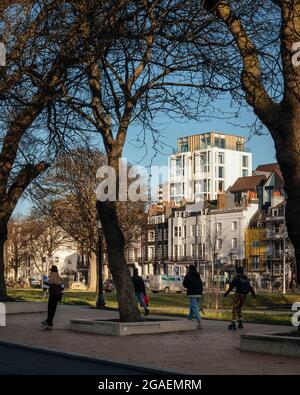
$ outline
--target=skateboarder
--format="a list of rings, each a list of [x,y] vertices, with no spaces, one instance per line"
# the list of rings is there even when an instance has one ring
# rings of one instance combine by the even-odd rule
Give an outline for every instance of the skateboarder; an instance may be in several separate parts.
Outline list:
[[[237,330],[236,324],[238,319],[238,328],[243,328],[242,315],[242,307],[246,299],[248,293],[251,292],[254,299],[256,296],[248,278],[244,273],[244,268],[239,266],[236,270],[236,275],[225,294],[222,296],[226,297],[235,287],[235,294],[232,313],[232,323],[228,327],[229,330]]]
[[[42,328],[49,329],[51,329],[53,325],[53,320],[58,302],[62,300],[63,291],[64,287],[62,280],[59,275],[57,266],[53,265],[50,270],[49,281],[45,284],[49,286],[48,314],[48,316],[46,320],[42,322]]]

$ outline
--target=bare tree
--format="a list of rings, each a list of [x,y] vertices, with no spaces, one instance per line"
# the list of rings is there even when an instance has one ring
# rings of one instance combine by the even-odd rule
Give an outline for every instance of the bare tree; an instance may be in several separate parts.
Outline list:
[[[0,11],[0,20],[3,33],[1,38],[5,44],[7,52],[6,66],[0,68],[0,99],[1,103],[0,140],[0,300],[7,300],[6,288],[4,274],[4,259],[3,252],[4,244],[7,238],[7,224],[19,199],[29,184],[48,168],[49,160],[66,141],[71,142],[74,134],[70,133],[66,134],[63,122],[67,120],[67,113],[58,112],[53,106],[54,101],[60,96],[69,68],[76,62],[79,42],[86,39],[85,31],[80,12],[84,13],[87,7],[76,1],[70,3],[57,0],[50,1],[38,0],[32,1],[7,1],[1,2]]]
[[[201,70],[208,76],[206,59],[195,57],[184,37],[191,37],[193,27],[199,32],[211,18],[207,17],[202,19],[198,17],[199,9],[194,1],[141,0],[141,1],[123,1],[118,13],[120,23],[111,30],[112,34],[99,42],[97,35],[98,25],[105,22],[99,19],[90,18],[88,25],[95,38],[94,44],[85,53],[83,68],[84,75],[77,87],[77,95],[72,95],[72,91],[65,90],[65,103],[73,112],[73,116],[81,124],[87,125],[102,137],[108,164],[114,169],[116,176],[116,193],[118,201],[119,163],[127,137],[129,125],[140,125],[141,132],[138,145],[145,147],[146,132],[152,134],[154,151],[158,149],[160,134],[154,119],[158,114],[164,112],[175,118],[192,117],[199,115],[201,104],[201,87],[205,88],[205,83],[194,83],[193,76]],[[121,321],[135,321],[140,319],[138,308],[129,271],[124,257],[125,239],[118,216],[116,201],[97,201],[98,214],[103,226],[108,254],[108,262],[116,286]],[[114,22],[105,20],[108,25]]]
[[[101,257],[106,250],[106,245],[100,252],[99,245],[102,241],[101,231],[98,225],[97,216],[95,191],[96,187],[96,175],[98,168],[107,163],[105,155],[96,149],[79,148],[66,154],[59,155],[54,163],[31,189],[31,194],[35,207],[36,215],[40,214],[52,221],[76,241],[82,254],[90,258],[91,253],[95,253],[99,265]],[[145,203],[140,201],[136,202],[117,202],[117,210],[119,217],[120,225],[125,237],[125,246],[129,246],[138,240],[146,223]],[[100,292],[102,282],[101,269],[96,272],[100,275],[97,282]]]
[[[8,228],[8,239],[5,246],[6,251],[7,263],[8,268],[14,272],[14,282],[17,282],[20,269],[25,267],[28,262],[29,257],[28,250],[28,242],[24,224],[22,219],[18,218],[17,220],[10,221]]]

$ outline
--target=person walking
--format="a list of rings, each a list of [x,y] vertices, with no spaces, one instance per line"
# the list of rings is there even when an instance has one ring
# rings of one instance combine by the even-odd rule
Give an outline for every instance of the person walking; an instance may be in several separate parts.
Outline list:
[[[228,328],[230,330],[237,330],[236,324],[238,320],[238,328],[241,329],[243,328],[242,313],[242,308],[248,294],[250,291],[254,299],[256,296],[255,292],[251,285],[249,280],[246,274],[244,274],[244,267],[237,267],[236,272],[236,276],[230,284],[228,289],[223,296],[226,297],[235,287],[235,293],[232,312],[232,321]]]
[[[136,297],[141,306],[144,308],[145,312],[145,316],[147,316],[149,314],[149,310],[146,303],[145,298],[147,296],[146,293],[146,289],[145,284],[141,276],[138,275],[138,269],[134,267],[132,279],[135,291]]]
[[[57,266],[53,265],[50,270],[49,281],[45,284],[49,286],[48,312],[48,316],[46,320],[42,322],[42,327],[45,328],[52,328],[53,324],[53,320],[56,310],[58,302],[62,300],[63,291],[64,287],[62,280],[58,273],[58,269]]]
[[[188,319],[191,320],[195,317],[198,323],[198,328],[202,327],[201,326],[201,318],[199,309],[201,301],[203,290],[203,286],[201,278],[199,272],[197,272],[195,265],[189,265],[188,272],[184,279],[183,284],[184,287],[187,288],[187,295],[190,300],[190,309]]]

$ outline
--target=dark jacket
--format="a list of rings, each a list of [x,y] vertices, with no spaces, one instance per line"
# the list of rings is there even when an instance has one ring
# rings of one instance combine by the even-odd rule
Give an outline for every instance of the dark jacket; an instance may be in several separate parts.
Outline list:
[[[50,284],[49,282],[45,282],[43,283],[49,287],[49,294],[54,295],[62,295],[64,289],[64,285],[62,284]]]
[[[146,291],[144,282],[141,276],[135,275],[133,277],[132,275],[133,286],[134,284],[135,293],[144,293],[142,294],[146,295]]]
[[[255,297],[255,292],[252,287],[248,278],[245,274],[237,274],[235,278],[234,278],[224,296],[226,296],[235,288],[236,293],[245,295],[251,292],[252,296]]]
[[[187,288],[187,295],[202,295],[203,290],[203,286],[200,274],[196,271],[193,272],[188,272],[184,279],[183,284],[184,287]]]

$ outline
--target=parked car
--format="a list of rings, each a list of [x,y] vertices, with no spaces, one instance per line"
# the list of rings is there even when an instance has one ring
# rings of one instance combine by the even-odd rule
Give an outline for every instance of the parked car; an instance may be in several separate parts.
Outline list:
[[[108,279],[104,282],[103,287],[104,292],[108,293],[111,292],[115,292],[116,290],[115,286],[112,280],[110,279]]]
[[[183,286],[183,277],[178,275],[153,275],[151,276],[150,277],[150,290],[155,293],[160,292],[169,293],[174,292],[178,292],[180,293],[186,290]]]
[[[30,286],[33,288],[40,288],[42,284],[41,285],[41,280],[35,279],[31,279],[30,282]]]

